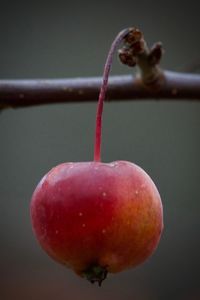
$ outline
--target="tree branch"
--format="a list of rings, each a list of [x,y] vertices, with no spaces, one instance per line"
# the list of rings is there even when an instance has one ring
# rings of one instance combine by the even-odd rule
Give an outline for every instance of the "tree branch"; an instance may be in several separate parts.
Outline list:
[[[0,108],[11,108],[25,107],[44,104],[59,103],[97,101],[102,78],[100,77],[93,77],[89,78],[59,79],[55,79],[5,80],[0,80]],[[172,101],[175,100],[191,100],[200,101],[200,76],[198,75],[165,71],[167,72],[163,72],[163,81],[159,88],[155,89],[148,89],[143,83],[141,79],[130,75],[111,76],[109,80],[109,84],[107,96],[107,100],[149,100],[153,99],[160,100],[167,99]]]
[[[107,96],[107,100],[148,100],[152,99],[185,100],[193,100],[200,101],[200,75],[184,73],[179,73],[161,70],[159,65],[163,52],[162,43],[156,43],[149,49],[142,33],[139,29],[134,27],[124,30],[128,33],[122,39],[123,43],[122,48],[118,51],[120,61],[124,64],[132,67],[136,65],[139,67],[140,75],[135,77],[130,75],[110,76]],[[25,107],[44,104],[57,103],[97,101],[99,92],[102,82],[102,77],[93,77],[89,78],[59,79],[6,80],[0,80],[0,109],[12,107],[12,108]]]

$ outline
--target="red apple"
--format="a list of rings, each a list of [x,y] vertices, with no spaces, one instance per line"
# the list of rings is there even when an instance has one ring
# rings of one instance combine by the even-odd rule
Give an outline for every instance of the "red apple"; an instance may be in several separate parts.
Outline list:
[[[39,183],[33,195],[31,203],[31,215],[34,232],[42,248],[54,259],[72,269],[78,274],[85,277],[92,282],[98,281],[99,285],[106,276],[107,272],[114,273],[133,267],[145,261],[153,252],[158,244],[163,226],[163,216],[161,199],[156,187],[151,179],[139,166],[127,161],[118,161],[110,163],[100,162],[101,126],[101,117],[107,81],[106,72],[100,95],[97,116],[95,152],[94,161],[90,162],[64,163],[59,165],[48,172]],[[107,61],[107,66],[111,61]]]
[[[158,243],[163,226],[162,215],[162,206],[159,194],[152,180],[140,167],[132,163],[124,161],[117,161],[112,163],[86,162],[61,164],[51,170],[41,181],[34,192],[31,204],[31,211],[34,231],[43,249],[52,257],[59,262],[73,269],[80,275],[89,274],[94,281],[98,274],[91,274],[93,268],[99,267],[104,270],[113,273],[138,265],[151,255]]]

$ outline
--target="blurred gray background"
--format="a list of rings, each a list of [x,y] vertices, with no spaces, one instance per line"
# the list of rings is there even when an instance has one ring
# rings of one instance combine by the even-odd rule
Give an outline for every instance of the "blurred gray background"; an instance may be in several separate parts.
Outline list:
[[[66,161],[87,161],[93,159],[93,143],[96,103],[56,105],[4,111],[0,114],[0,278],[0,299],[5,300],[83,299],[147,300],[168,299],[195,300],[200,299],[200,191],[199,187],[200,149],[200,103],[157,101],[148,102],[123,101],[105,104],[103,132],[103,160],[107,162],[119,159],[129,160],[143,167],[155,181],[163,200],[165,228],[159,247],[150,260],[135,269],[111,276],[105,281],[102,288],[92,285],[50,259],[39,247],[32,233],[29,212],[29,206],[32,193],[40,178],[53,166]],[[138,26],[144,33],[149,45],[159,40],[164,43],[165,53],[162,63],[163,68],[177,71],[181,71],[196,60],[199,64],[200,43],[199,36],[200,22],[198,1],[125,1],[120,2],[114,1],[40,1],[1,1],[0,16],[0,79],[80,77],[101,75],[107,52],[114,37],[123,27]],[[133,71],[115,60],[111,74],[127,74]]]

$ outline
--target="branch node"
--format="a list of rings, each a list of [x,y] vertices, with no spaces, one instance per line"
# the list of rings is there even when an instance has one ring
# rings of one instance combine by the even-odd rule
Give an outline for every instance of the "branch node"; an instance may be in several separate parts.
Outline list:
[[[151,49],[149,49],[142,33],[138,28],[130,28],[129,32],[124,38],[124,44],[122,48],[118,52],[120,61],[124,64],[130,67],[138,66],[140,70],[140,79],[145,88],[152,89],[159,88],[163,83],[164,76],[162,71],[159,66],[159,64],[163,54],[163,49],[162,45],[159,41],[153,45]]]
[[[158,42],[154,44],[151,48],[148,56],[149,58],[149,63],[153,66],[157,65],[159,64],[164,52],[163,47],[161,42]]]

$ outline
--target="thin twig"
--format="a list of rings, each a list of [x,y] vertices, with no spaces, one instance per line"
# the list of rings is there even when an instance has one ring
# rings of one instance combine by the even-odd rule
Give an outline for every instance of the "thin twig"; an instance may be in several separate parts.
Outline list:
[[[93,77],[89,78],[56,79],[4,80],[0,80],[0,108],[11,108],[27,107],[37,105],[56,103],[80,102],[97,101],[100,87],[102,81],[102,77]],[[107,100],[113,101],[122,100],[162,100],[167,99],[171,101],[178,100],[188,100],[200,101],[200,75],[181,73],[167,71],[163,73],[163,83],[159,89],[147,89],[141,80],[131,75],[110,76],[107,96]]]

